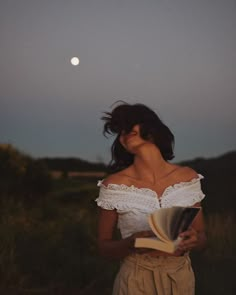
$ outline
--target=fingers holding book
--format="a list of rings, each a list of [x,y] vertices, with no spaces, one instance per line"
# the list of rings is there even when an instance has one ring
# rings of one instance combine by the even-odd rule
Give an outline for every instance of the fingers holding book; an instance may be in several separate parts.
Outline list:
[[[186,252],[191,250],[197,246],[198,244],[198,233],[194,228],[190,227],[189,226],[188,230],[187,230],[183,232],[179,235],[182,240],[181,241],[178,246],[178,249],[182,251],[186,251]]]

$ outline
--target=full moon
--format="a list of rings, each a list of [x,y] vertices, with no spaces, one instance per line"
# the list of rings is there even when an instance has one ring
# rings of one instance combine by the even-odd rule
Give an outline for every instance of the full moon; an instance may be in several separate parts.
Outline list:
[[[72,57],[70,61],[73,66],[75,66],[79,65],[79,61],[80,62],[78,57]]]

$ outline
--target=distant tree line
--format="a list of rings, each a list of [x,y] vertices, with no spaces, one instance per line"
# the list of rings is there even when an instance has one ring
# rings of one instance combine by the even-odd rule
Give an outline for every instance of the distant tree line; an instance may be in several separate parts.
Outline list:
[[[7,144],[0,144],[0,196],[7,195],[15,196],[20,194],[27,198],[46,194],[51,189],[52,183],[50,171],[57,170],[65,173],[73,171],[100,171],[107,172],[107,166],[103,163],[93,163],[77,158],[49,158],[35,159],[21,152],[11,145]],[[196,171],[204,176],[202,183],[202,187],[206,197],[203,202],[206,212],[224,212],[235,211],[236,203],[236,188],[235,184],[236,172],[236,151],[232,151],[219,157],[207,159],[199,158],[189,161],[179,163],[180,165],[192,167]]]
[[[56,157],[54,158],[42,158],[42,159],[49,169],[50,170],[56,170],[65,172],[74,171],[101,171],[106,171],[106,165],[103,163],[94,163],[77,158],[70,157],[68,158],[62,158]]]

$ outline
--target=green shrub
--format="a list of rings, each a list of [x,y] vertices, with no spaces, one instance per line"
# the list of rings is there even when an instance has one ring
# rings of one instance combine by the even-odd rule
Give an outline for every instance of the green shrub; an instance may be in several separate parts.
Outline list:
[[[5,145],[1,144],[0,147],[0,197],[6,196],[8,197],[14,197],[28,199],[33,199],[36,197],[42,196],[49,192],[51,188],[51,178],[49,172],[45,163],[41,160],[35,160],[19,151],[10,145]]]

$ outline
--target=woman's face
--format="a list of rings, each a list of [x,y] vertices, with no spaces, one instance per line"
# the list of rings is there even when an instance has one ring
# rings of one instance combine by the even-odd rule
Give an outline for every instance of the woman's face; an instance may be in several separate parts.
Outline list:
[[[152,142],[142,138],[140,135],[140,126],[138,125],[134,125],[134,126],[130,132],[129,133],[121,132],[121,135],[119,136],[119,140],[122,146],[129,152],[133,154],[134,154],[137,149],[138,148],[145,144],[149,143],[150,144]]]

